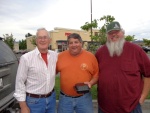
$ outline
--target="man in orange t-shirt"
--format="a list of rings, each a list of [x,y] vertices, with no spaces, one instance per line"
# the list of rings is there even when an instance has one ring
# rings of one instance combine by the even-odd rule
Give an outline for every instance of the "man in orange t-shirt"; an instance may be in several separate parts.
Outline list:
[[[67,40],[69,49],[65,51],[60,53],[58,57],[57,68],[57,72],[60,72],[60,85],[61,89],[58,108],[58,113],[68,113],[72,112],[73,113],[74,111],[77,113],[93,113],[92,97],[90,91],[85,93],[80,94],[78,93],[77,92],[74,87],[76,83],[82,83],[87,84],[89,88],[95,84],[96,84],[98,80],[98,76],[99,70],[97,61],[94,55],[91,53],[87,51],[82,49],[82,40],[79,34],[75,33],[73,33],[69,35]]]

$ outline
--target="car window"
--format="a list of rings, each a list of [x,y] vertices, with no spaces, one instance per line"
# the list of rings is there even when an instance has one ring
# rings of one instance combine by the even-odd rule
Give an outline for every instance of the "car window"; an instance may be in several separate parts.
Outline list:
[[[0,64],[3,63],[1,64],[8,62],[12,62],[16,60],[17,60],[17,59],[13,52],[8,46],[8,45],[3,42],[4,41],[0,40]]]

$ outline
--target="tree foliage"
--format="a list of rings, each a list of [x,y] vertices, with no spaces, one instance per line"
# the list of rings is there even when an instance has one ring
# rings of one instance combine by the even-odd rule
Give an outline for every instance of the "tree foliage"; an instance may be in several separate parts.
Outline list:
[[[105,16],[104,16],[100,18],[100,21],[105,21],[104,24],[100,29],[99,37],[100,41],[100,42],[102,45],[106,43],[107,36],[106,35],[106,26],[111,22],[115,20],[115,18],[113,16],[109,15]]]
[[[29,37],[33,35],[31,33],[27,33],[25,36],[25,37]]]
[[[95,53],[95,52],[98,48],[99,46],[105,44],[106,42],[106,26],[111,22],[115,20],[115,18],[113,16],[109,15],[105,16],[104,16],[99,19],[95,19],[90,23],[86,22],[82,27],[81,25],[81,29],[88,31],[91,29],[96,28],[97,30],[98,26],[98,21],[102,22],[103,20],[104,22],[103,26],[99,27],[99,33],[97,35],[93,35],[93,34],[92,32],[90,36],[91,38],[91,44],[90,42],[88,46],[88,50],[94,53]]]
[[[26,38],[25,40],[21,39],[23,40],[19,41],[19,49],[22,50],[23,50],[27,49]]]
[[[143,38],[143,41],[145,46],[149,46],[150,48],[150,40]]]
[[[13,51],[14,47],[15,39],[14,40],[12,33],[11,35],[7,34],[2,35],[4,36],[4,41]]]
[[[98,26],[97,20],[95,19],[91,22],[93,23],[85,22],[85,23],[82,27],[81,25],[81,29],[88,31],[92,28],[97,28]]]
[[[125,40],[128,41],[135,41],[136,39],[135,40],[135,35],[130,36],[132,35],[127,35],[126,37],[125,35]]]

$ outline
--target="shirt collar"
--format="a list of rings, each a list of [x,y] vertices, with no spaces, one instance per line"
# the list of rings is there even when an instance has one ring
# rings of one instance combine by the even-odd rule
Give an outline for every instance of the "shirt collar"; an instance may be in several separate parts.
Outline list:
[[[35,48],[35,52],[37,56],[40,55],[41,55],[41,54],[37,47]],[[48,55],[50,55],[50,51],[48,49]]]

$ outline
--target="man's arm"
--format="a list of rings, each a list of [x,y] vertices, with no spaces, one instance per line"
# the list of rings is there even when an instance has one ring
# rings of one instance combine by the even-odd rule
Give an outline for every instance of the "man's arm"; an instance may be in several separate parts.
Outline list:
[[[98,75],[97,77],[93,77],[90,81],[91,82],[84,82],[85,85],[86,83],[89,87],[90,89],[93,85],[97,84],[98,79]]]
[[[85,82],[83,83],[88,84],[88,85],[90,89],[93,85],[97,84],[97,83],[99,76],[99,69],[97,60],[95,56],[93,56],[93,71],[92,75],[93,75],[91,80],[89,82]]]
[[[19,104],[21,109],[21,113],[30,113],[30,110],[26,104],[26,102],[24,101],[20,101]]]
[[[25,89],[26,85],[25,87],[25,82],[27,78],[27,70],[28,68],[27,69],[25,58],[24,60],[23,55],[20,60],[19,66],[17,72],[16,80],[15,87],[15,91],[14,96],[17,100],[19,103],[19,105],[25,106],[26,104],[25,99],[26,101],[26,89],[25,91],[26,87]],[[21,110],[22,112],[20,113],[23,113],[23,110]],[[24,107],[19,106],[22,108]],[[23,103],[25,104],[22,104]]]
[[[144,84],[142,92],[141,97],[139,101],[140,104],[143,104],[144,102],[144,101],[148,95],[150,91],[150,78],[148,78],[144,77]]]

